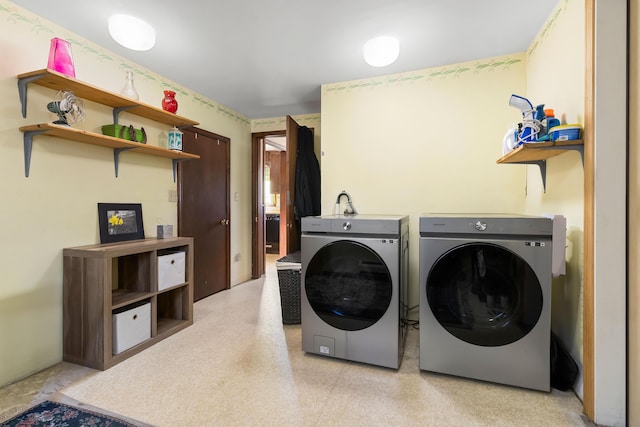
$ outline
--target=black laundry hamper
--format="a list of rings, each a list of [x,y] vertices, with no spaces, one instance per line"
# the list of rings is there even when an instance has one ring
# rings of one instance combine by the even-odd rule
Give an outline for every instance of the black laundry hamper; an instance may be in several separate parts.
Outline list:
[[[571,389],[579,373],[579,369],[576,363],[565,348],[561,345],[560,341],[552,331],[551,336],[550,358],[551,368],[551,373],[550,378],[552,387],[561,391],[567,391]]]
[[[276,261],[276,266],[278,277],[281,302],[282,318],[283,324],[301,324],[300,292],[301,284],[301,253],[299,251],[287,255],[281,258]]]

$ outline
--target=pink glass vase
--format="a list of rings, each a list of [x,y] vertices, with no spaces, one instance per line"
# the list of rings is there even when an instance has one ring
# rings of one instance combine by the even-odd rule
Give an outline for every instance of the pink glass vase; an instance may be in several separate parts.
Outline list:
[[[165,90],[164,93],[164,97],[162,101],[162,109],[169,112],[174,113],[176,113],[178,108],[178,103],[176,99],[175,98],[175,91]]]
[[[68,41],[55,37],[51,39],[47,68],[63,74],[73,78],[76,78],[71,48],[71,45]]]

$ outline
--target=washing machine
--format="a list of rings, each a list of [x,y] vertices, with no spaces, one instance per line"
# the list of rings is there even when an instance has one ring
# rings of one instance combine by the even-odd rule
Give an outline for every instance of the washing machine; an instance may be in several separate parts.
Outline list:
[[[552,236],[553,222],[550,218],[514,215],[433,214],[421,216],[419,221],[420,345],[420,369],[445,374],[545,391],[550,391],[550,326],[552,263]]]
[[[302,350],[309,353],[397,369],[400,365],[404,350],[407,328],[407,301],[409,233],[408,216],[392,215],[358,215],[332,215],[313,217],[303,217],[301,223],[301,314]]]

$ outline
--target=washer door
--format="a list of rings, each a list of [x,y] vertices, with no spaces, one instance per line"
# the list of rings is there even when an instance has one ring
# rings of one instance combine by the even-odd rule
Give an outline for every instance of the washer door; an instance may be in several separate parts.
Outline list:
[[[362,330],[376,323],[385,313],[390,304],[392,296],[392,280],[389,270],[378,254],[361,243],[347,240],[341,240],[327,244],[318,250],[307,265],[304,282],[307,298],[314,312],[326,323],[341,330],[352,331]]]
[[[435,318],[449,333],[466,342],[482,346],[500,346],[512,343],[527,335],[535,326],[542,311],[543,299],[541,285],[534,272],[527,262],[513,252],[498,245],[483,243],[470,243],[453,248],[439,257],[433,265],[427,277],[426,292],[428,303]]]

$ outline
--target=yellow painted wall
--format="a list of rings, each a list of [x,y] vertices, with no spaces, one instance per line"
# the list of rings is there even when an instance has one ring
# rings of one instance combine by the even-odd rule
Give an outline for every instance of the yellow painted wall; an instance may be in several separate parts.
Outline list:
[[[511,93],[524,94],[526,89],[526,58],[524,53],[381,77],[326,85],[322,86],[322,214],[332,214],[337,194],[342,190],[349,192],[356,210],[363,214],[404,214],[410,216],[410,307],[419,304],[418,279],[419,216],[425,212],[508,213],[522,213],[524,209],[524,171],[520,165],[497,165],[496,160],[502,156],[502,141],[506,130],[512,123],[520,120],[520,111],[508,105]]]
[[[547,160],[547,176],[546,193],[543,188],[538,166],[527,166],[527,184],[522,190],[527,192],[526,211],[530,213],[562,214],[567,218],[567,274],[553,280],[552,328],[577,362],[581,365],[582,357],[582,291],[584,212],[584,174],[580,153],[570,152]],[[584,44],[585,36],[584,1],[562,0],[547,23],[541,30],[528,52],[526,94],[534,105],[545,104],[545,108],[552,108],[562,124],[584,124],[585,52]],[[575,386],[578,395],[582,396],[581,375]]]
[[[24,176],[23,140],[18,128],[28,124],[53,121],[56,117],[46,110],[46,104],[56,95],[55,91],[33,85],[28,86],[28,118],[21,117],[16,75],[46,67],[51,37],[58,37],[71,41],[77,78],[100,88],[116,92],[122,88],[126,69],[134,71],[136,87],[143,102],[160,107],[163,89],[176,90],[180,115],[201,122],[198,127],[231,138],[231,194],[238,193],[238,201],[231,197],[231,254],[242,253],[241,260],[231,264],[231,280],[233,285],[251,278],[251,157],[250,144],[251,124],[247,118],[87,41],[4,0],[0,0],[0,51],[4,54],[0,66],[0,137],[2,152],[0,158],[2,207],[0,217],[3,231],[0,246],[0,268],[2,275],[0,286],[0,387],[61,361],[62,355],[62,248],[98,243],[97,202],[123,202],[142,203],[145,236],[156,237],[156,224],[177,224],[176,202],[169,202],[169,190],[175,190],[170,160],[131,153],[121,153],[119,177],[114,176],[113,152],[109,149],[42,136],[34,138],[30,177]],[[167,126],[123,113],[119,123],[143,125],[149,136],[149,144],[166,147]],[[86,101],[87,120],[73,127],[100,133],[100,125],[112,123],[111,109]]]

